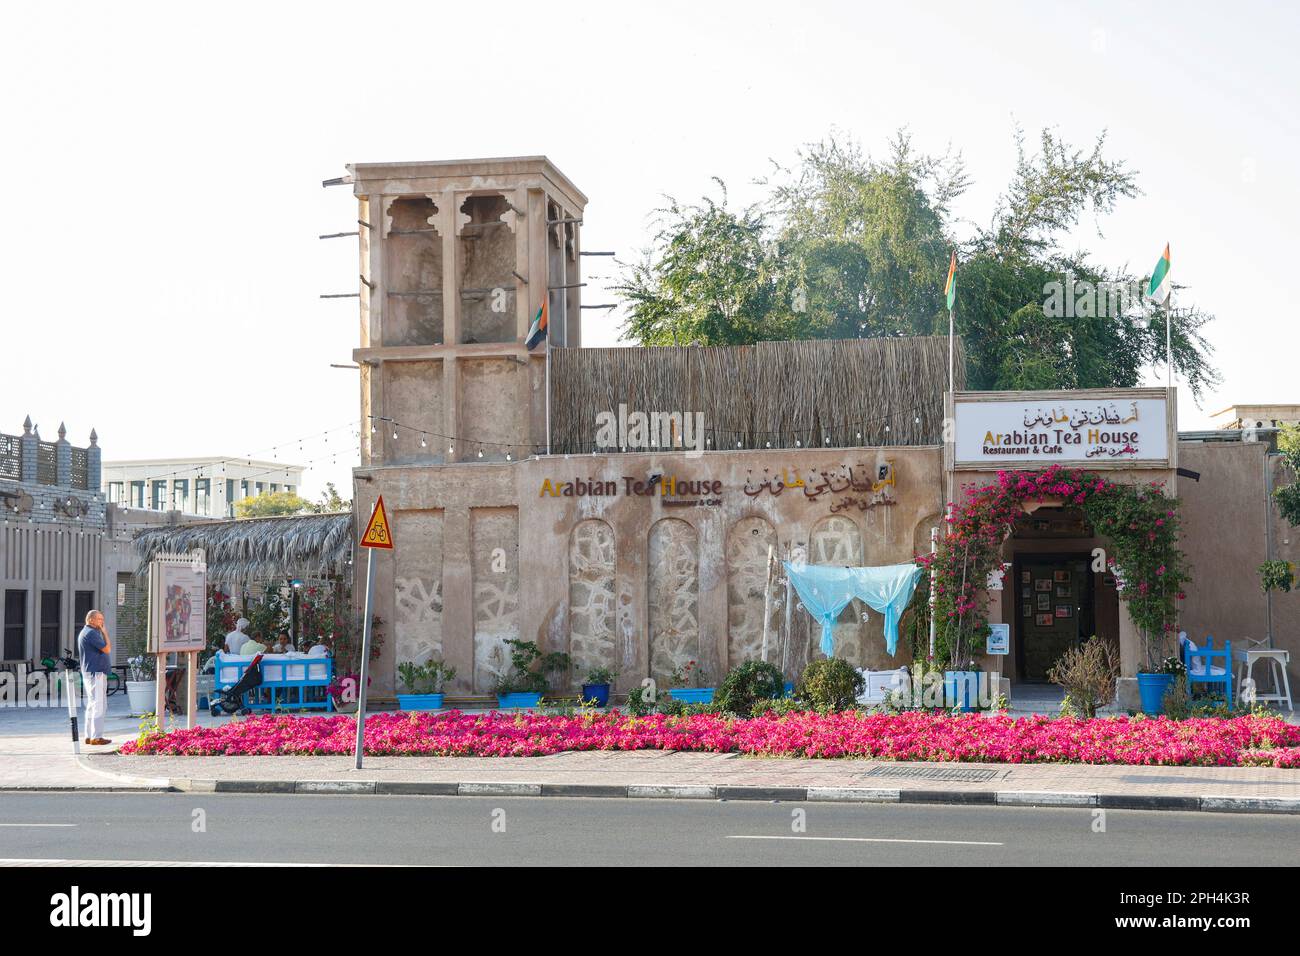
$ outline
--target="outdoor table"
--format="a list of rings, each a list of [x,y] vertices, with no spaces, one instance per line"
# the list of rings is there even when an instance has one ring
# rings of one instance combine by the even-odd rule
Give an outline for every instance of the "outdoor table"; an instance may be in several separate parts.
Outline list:
[[[1273,693],[1263,694],[1255,691],[1254,701],[1285,703],[1290,713],[1294,711],[1286,668],[1289,663],[1289,651],[1282,649],[1265,646],[1263,641],[1251,641],[1255,646],[1234,652],[1234,657],[1239,664],[1239,686],[1243,694],[1248,681],[1253,681],[1253,666],[1260,661],[1267,661],[1273,683]]]

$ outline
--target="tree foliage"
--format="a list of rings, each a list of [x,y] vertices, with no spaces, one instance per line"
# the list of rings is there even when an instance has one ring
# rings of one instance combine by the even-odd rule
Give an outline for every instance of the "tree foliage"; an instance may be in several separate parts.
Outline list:
[[[315,510],[309,501],[291,492],[267,492],[260,495],[246,497],[234,503],[236,518],[254,518],[309,513]]]
[[[615,287],[629,306],[622,334],[644,345],[679,344],[728,345],[780,339],[946,334],[948,322],[943,292],[950,254],[956,248],[959,260],[956,327],[966,343],[969,387],[976,389],[1124,387],[1140,384],[1144,368],[1164,363],[1165,318],[1141,308],[1136,295],[1119,314],[1064,314],[1047,306],[1051,283],[1113,283],[1144,290],[1147,277],[1093,263],[1086,252],[1061,248],[1087,215],[1099,221],[1121,201],[1139,194],[1134,171],[1107,154],[1104,134],[1087,149],[1076,149],[1046,129],[1032,151],[1017,130],[1017,164],[987,223],[959,240],[951,206],[971,183],[960,154],[927,155],[917,151],[905,131],[895,135],[885,160],[872,160],[853,142],[831,136],[800,151],[795,169],[779,169],[761,184],[769,189],[766,201],[738,212],[728,208],[725,184],[715,179],[721,195],[693,205],[670,199],[660,213],[654,244]],[[1214,317],[1190,305],[1174,312],[1173,362],[1197,398],[1219,381],[1202,329]]]
[[[1277,488],[1274,492],[1282,517],[1293,527],[1300,526],[1300,477],[1287,485]],[[1278,448],[1284,459],[1295,475],[1300,476],[1300,425],[1282,425],[1278,437]]]

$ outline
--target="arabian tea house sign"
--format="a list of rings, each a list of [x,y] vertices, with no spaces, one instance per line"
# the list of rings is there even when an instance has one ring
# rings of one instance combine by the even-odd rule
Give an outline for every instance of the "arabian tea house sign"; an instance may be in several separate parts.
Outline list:
[[[1067,392],[986,393],[997,397],[985,397],[979,393],[959,393],[953,405],[954,466],[961,468],[1032,468],[1060,462],[1096,468],[1138,463],[1167,468],[1170,458],[1170,405],[1163,389],[1134,389],[1117,391],[1089,390]]]

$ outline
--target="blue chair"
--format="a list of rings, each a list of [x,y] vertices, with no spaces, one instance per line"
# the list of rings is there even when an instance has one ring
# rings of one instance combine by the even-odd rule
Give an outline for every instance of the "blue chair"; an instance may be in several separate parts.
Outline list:
[[[1197,684],[1221,687],[1224,700],[1229,707],[1233,707],[1232,686],[1232,661],[1230,641],[1224,640],[1222,648],[1215,649],[1212,635],[1206,635],[1206,647],[1198,648],[1184,634],[1180,635],[1189,697]]]

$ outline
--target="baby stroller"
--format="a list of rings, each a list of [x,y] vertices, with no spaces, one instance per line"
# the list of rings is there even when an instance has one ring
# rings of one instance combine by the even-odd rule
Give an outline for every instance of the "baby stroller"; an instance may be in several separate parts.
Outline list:
[[[210,707],[210,713],[215,717],[224,714],[231,715],[235,714],[246,715],[252,712],[243,705],[243,694],[260,686],[263,682],[260,665],[263,655],[259,653],[252,660],[238,681],[227,689],[215,689],[213,700]]]

